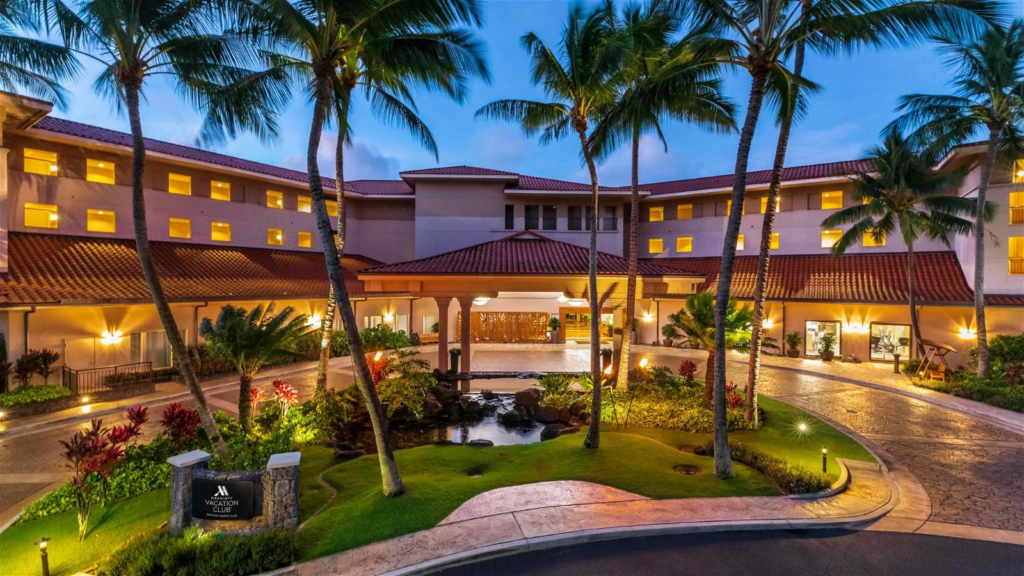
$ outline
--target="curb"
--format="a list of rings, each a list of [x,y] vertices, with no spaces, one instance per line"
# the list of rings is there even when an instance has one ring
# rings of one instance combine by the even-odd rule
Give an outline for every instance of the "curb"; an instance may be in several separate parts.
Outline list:
[[[805,500],[810,500],[831,497],[836,495],[846,490],[849,486],[852,479],[844,459],[837,458],[837,461],[840,465],[840,477],[827,489],[819,492],[806,494],[796,494],[788,496],[790,499]],[[880,465],[885,469],[883,463],[879,462]]]

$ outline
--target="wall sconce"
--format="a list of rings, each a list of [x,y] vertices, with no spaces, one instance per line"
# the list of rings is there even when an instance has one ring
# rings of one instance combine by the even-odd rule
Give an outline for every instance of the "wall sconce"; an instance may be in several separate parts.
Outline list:
[[[561,303],[565,303],[569,300],[568,299],[564,294],[557,297],[556,300]]]
[[[385,322],[392,322],[394,317],[393,312],[389,311],[385,311],[383,315],[383,318]]]
[[[489,302],[490,298],[486,297],[478,297],[473,300],[473,304],[476,305],[481,306],[486,304]]]
[[[306,326],[311,327],[315,327],[321,324],[321,319],[317,313],[314,313],[307,318]]]
[[[960,328],[959,334],[960,338],[965,340],[976,339],[976,329],[970,328]]]
[[[762,328],[769,329],[774,327],[774,322],[773,320],[769,318],[765,318],[762,322]]]
[[[568,304],[571,306],[576,307],[580,307],[585,306],[587,302],[586,299],[568,299]]]
[[[844,330],[849,333],[866,334],[869,332],[869,325],[855,322],[853,323],[849,323],[844,326]]]
[[[654,318],[653,314],[649,312],[644,312],[643,315],[643,320],[645,323],[649,323],[653,322]]]
[[[122,332],[118,330],[112,331],[104,331],[101,336],[101,343],[104,345],[111,345],[120,343],[123,339]]]

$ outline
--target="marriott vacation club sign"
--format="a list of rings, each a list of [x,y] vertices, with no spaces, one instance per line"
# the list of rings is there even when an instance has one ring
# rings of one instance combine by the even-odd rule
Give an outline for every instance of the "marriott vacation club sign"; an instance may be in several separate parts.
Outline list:
[[[254,514],[253,497],[253,481],[230,481],[203,479],[193,479],[192,486],[192,517],[197,519],[220,520],[251,520]]]

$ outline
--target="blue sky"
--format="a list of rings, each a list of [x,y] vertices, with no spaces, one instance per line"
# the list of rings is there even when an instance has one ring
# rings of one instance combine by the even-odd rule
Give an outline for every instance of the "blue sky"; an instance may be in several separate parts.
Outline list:
[[[554,46],[569,9],[569,2],[546,0],[484,0],[485,22],[480,34],[493,75],[490,85],[474,81],[468,101],[460,105],[433,93],[418,94],[417,103],[440,148],[439,162],[408,135],[379,123],[362,102],[355,105],[353,123],[354,141],[346,160],[346,178],[397,178],[399,171],[443,165],[476,165],[553,178],[583,181],[589,179],[579,162],[578,141],[569,140],[544,147],[524,137],[514,125],[474,119],[474,111],[490,101],[503,98],[542,99],[543,93],[529,84],[529,61],[518,40],[529,30]],[[787,159],[788,166],[854,159],[876,142],[880,130],[892,119],[899,96],[909,93],[942,93],[946,90],[943,64],[928,45],[908,50],[863,50],[852,55],[828,60],[811,53],[804,73],[825,88],[812,98],[810,114],[794,128]],[[713,134],[681,123],[666,124],[669,152],[649,136],[641,142],[640,182],[649,182],[732,173],[738,136]],[[282,133],[278,141],[266,145],[247,135],[215,150],[261,162],[304,170],[310,110],[302,98],[295,100],[280,122]],[[146,88],[147,101],[142,111],[146,137],[192,145],[202,118],[175,95],[170,85],[152,81]],[[128,132],[127,119],[116,114],[111,105],[91,92],[96,70],[91,68],[72,88],[71,109],[54,115]],[[778,132],[770,118],[764,117],[759,124],[750,160],[750,170],[770,168]],[[598,168],[602,183],[612,185],[629,184],[629,150],[620,150]],[[726,94],[739,104],[741,120],[749,88],[749,74],[734,70],[726,73]],[[333,175],[334,133],[327,129],[321,149],[321,170],[326,175]]]

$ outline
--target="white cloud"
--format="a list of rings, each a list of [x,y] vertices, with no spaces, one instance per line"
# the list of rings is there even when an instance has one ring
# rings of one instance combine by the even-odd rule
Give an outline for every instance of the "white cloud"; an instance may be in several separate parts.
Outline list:
[[[397,179],[400,168],[399,160],[395,157],[384,154],[375,146],[356,140],[344,150],[344,167],[346,180],[375,179]],[[335,159],[337,140],[337,136],[326,132],[322,137],[318,154],[318,160],[322,176],[331,177],[335,175]],[[305,158],[296,156],[292,156],[283,160],[287,166],[299,170],[305,170]]]

